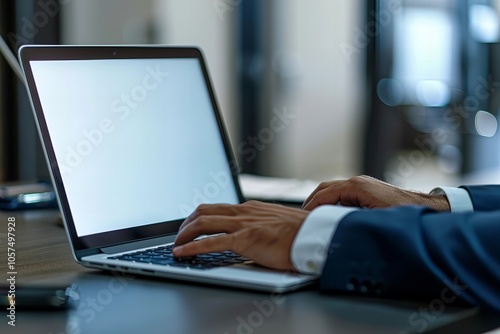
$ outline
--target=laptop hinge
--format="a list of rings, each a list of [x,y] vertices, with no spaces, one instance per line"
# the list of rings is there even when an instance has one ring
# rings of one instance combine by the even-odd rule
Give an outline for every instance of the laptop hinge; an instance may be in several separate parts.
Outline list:
[[[131,251],[137,249],[151,247],[163,244],[173,243],[175,239],[175,235],[167,236],[138,241],[112,246],[100,248],[101,251],[106,254],[111,254],[124,252]]]

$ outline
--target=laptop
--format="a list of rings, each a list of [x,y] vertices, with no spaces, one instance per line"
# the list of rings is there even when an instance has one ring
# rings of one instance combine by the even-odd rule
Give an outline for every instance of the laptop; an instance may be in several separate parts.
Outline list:
[[[192,47],[120,46],[23,46],[19,52],[34,112],[69,241],[76,261],[86,267],[262,291],[285,292],[313,283],[316,277],[264,268],[230,251],[206,254],[184,259],[175,259],[171,253],[171,246],[184,219],[201,203],[224,203],[237,204],[243,201],[235,162],[201,51]]]

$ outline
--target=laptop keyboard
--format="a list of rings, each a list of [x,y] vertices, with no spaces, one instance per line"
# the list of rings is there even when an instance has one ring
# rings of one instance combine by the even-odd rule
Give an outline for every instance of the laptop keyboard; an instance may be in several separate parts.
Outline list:
[[[108,257],[107,259],[120,260],[143,263],[148,263],[158,265],[198,269],[209,269],[227,266],[244,262],[250,260],[233,252],[229,251],[202,254],[190,257],[179,258],[175,258],[172,252],[173,245],[167,245],[141,251],[115,256]]]

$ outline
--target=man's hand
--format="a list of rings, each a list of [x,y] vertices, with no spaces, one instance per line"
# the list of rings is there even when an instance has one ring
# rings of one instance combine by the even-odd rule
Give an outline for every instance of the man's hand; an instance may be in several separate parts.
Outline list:
[[[445,196],[437,195],[431,195],[402,189],[368,176],[357,176],[347,180],[334,181],[321,183],[315,190],[306,200],[303,205],[303,209],[311,211],[318,206],[326,204],[340,204],[346,206],[353,206],[367,208],[382,208],[394,206],[409,205],[418,205],[430,207],[440,211],[450,211],[450,206]]]
[[[253,201],[238,205],[218,204],[202,204],[182,224],[175,242],[174,255],[178,257],[182,257],[211,252],[230,250],[249,258],[258,264],[272,268],[286,270],[294,270],[290,257],[292,244],[299,229],[309,212],[284,206]],[[225,234],[193,241],[197,237],[204,234],[216,234],[225,232]]]

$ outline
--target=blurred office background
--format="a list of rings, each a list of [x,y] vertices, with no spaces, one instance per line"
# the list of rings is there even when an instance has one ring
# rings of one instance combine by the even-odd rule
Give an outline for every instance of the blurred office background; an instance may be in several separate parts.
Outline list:
[[[433,185],[456,185],[464,179],[473,182],[497,182],[496,171],[500,169],[500,142],[497,125],[500,102],[500,39],[499,1],[479,0],[313,0],[141,0],[21,0],[1,2],[0,7],[0,32],[15,52],[21,44],[142,44],[199,45],[204,51],[224,118],[242,171],[251,174],[323,180],[365,173],[404,187],[427,190]],[[26,93],[3,59],[0,63],[0,181],[44,179],[48,176]]]

